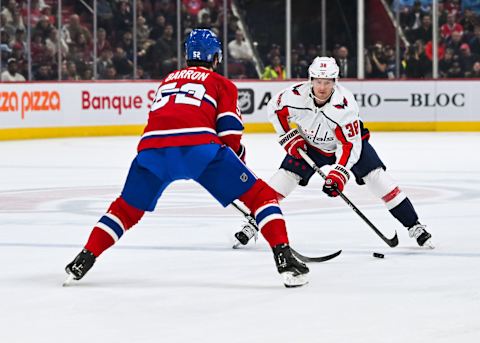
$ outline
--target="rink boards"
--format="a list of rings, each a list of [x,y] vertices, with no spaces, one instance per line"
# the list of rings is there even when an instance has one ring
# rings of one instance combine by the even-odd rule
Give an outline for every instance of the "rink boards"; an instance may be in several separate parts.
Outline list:
[[[141,133],[159,82],[155,81],[118,81],[114,82],[96,81],[98,82],[4,83],[0,84],[0,140],[32,138],[114,135],[136,135]],[[354,93],[361,110],[361,116],[371,130],[380,131],[480,131],[480,98],[475,90],[480,86],[480,80],[402,81],[350,81],[346,80],[341,82]],[[274,130],[267,120],[266,107],[268,101],[284,88],[302,81],[235,81],[239,91],[239,106],[244,118],[246,132],[271,132]]]

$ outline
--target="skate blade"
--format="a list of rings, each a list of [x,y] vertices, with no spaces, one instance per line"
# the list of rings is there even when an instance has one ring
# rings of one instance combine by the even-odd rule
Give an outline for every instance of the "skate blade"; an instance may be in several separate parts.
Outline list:
[[[294,276],[292,272],[287,272],[280,274],[282,275],[285,287],[290,288],[300,287],[305,285],[308,284],[308,277],[306,274],[298,275]]]
[[[435,247],[431,239],[430,238],[426,241],[425,241],[424,245],[422,247],[431,249],[435,249]]]
[[[62,287],[67,287],[67,286],[71,285],[71,284],[74,279],[74,275],[72,274],[68,274],[67,278],[65,280],[62,285]]]

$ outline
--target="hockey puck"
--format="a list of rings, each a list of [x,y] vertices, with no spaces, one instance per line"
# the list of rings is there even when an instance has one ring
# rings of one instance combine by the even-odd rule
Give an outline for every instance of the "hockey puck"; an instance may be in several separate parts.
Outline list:
[[[384,259],[382,258],[384,258],[384,254],[374,252],[373,255],[373,257],[380,258]]]

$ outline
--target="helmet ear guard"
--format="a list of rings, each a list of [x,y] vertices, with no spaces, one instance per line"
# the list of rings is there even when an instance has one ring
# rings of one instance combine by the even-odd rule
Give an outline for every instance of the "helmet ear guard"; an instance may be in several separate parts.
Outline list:
[[[205,29],[194,29],[187,38],[185,42],[185,49],[186,53],[185,57],[187,61],[196,61],[209,63],[213,63],[216,55],[218,56],[218,62],[221,63],[223,57],[222,50],[221,42],[217,37],[211,30]]]

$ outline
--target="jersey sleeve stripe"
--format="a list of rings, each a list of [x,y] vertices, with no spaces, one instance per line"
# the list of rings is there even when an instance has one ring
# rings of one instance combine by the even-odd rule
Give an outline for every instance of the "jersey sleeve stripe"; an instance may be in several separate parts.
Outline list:
[[[217,108],[217,103],[215,99],[209,95],[205,93],[204,98],[207,102],[211,103],[211,105],[215,108]]]
[[[242,123],[242,122],[230,115],[226,116],[222,116],[224,117],[217,119],[216,129],[218,133],[231,130],[238,131],[243,131],[244,127]]]
[[[350,157],[353,146],[352,142],[349,142],[346,138],[340,126],[335,127],[335,134],[338,140],[341,142],[342,146],[342,154],[338,162],[338,164],[345,166],[346,166],[347,163]]]
[[[291,129],[290,128],[288,121],[288,116],[289,114],[288,107],[284,107],[281,109],[274,112],[277,114],[277,117],[284,131],[287,132]]]
[[[220,137],[222,137],[230,135],[242,135],[243,131],[241,129],[240,131],[234,130],[226,130],[228,131],[219,132],[218,135]]]
[[[181,134],[185,134],[202,133],[209,132],[215,134],[217,133],[214,129],[207,127],[193,127],[191,128],[172,129],[164,130],[157,130],[146,132],[142,135],[142,139],[145,138],[152,136],[163,136]]]

